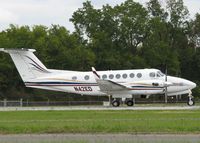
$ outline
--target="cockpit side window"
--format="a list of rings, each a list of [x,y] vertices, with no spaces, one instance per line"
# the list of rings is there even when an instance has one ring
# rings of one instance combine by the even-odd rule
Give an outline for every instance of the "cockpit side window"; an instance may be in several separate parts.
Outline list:
[[[156,75],[158,76],[156,77],[163,77],[165,75],[160,71],[158,71]]]

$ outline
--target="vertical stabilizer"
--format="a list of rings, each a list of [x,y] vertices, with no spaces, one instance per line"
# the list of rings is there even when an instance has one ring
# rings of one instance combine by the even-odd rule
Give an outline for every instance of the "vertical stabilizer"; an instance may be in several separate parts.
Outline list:
[[[36,51],[33,49],[8,49],[0,48],[0,52],[1,51],[8,53],[9,53],[23,81],[26,82],[36,78],[44,76],[49,73],[51,73],[48,70],[41,62],[41,61],[32,53]]]

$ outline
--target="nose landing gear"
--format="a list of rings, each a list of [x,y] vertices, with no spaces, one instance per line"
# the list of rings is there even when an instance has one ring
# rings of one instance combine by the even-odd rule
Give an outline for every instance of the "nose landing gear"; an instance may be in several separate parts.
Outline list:
[[[194,96],[193,98],[191,90],[189,90],[188,99],[188,103],[187,101],[188,106],[194,106],[195,105]]]

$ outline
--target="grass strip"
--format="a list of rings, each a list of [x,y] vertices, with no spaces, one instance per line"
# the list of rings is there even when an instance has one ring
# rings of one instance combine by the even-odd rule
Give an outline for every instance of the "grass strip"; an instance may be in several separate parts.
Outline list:
[[[200,133],[200,111],[196,110],[190,110],[161,111],[156,111],[18,111],[0,112],[0,134],[39,133],[131,133],[135,134],[140,133],[174,133],[178,134],[187,133]]]

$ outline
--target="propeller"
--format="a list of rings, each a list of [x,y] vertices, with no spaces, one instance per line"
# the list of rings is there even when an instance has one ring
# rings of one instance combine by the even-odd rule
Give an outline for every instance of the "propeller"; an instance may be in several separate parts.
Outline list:
[[[167,87],[168,87],[166,84],[165,89],[165,103],[167,103],[167,96],[168,98],[167,89],[168,91]],[[167,64],[165,67],[165,83],[167,83]]]

